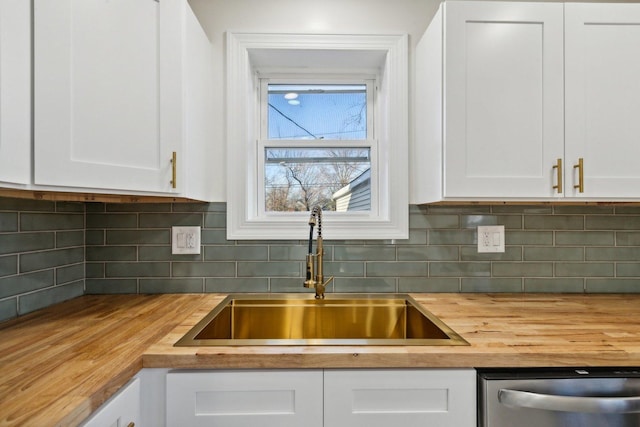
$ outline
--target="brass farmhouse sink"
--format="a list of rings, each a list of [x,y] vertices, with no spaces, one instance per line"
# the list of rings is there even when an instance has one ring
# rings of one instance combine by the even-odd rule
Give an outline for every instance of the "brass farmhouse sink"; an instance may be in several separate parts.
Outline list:
[[[424,309],[411,296],[399,294],[327,294],[326,299],[316,299],[310,294],[268,294],[262,295],[236,294],[227,297],[175,344],[177,346],[334,345],[469,345],[466,341],[431,313]]]

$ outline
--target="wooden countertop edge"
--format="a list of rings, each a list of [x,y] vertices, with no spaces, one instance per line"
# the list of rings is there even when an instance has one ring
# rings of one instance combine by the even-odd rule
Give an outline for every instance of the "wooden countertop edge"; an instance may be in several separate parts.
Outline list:
[[[71,411],[54,424],[57,426],[77,426],[85,420],[129,381],[143,368],[142,359],[142,355],[138,358],[133,360],[131,364],[118,373],[117,373],[92,394],[82,399],[82,404],[78,406],[71,408]],[[43,424],[37,423],[33,425],[44,425],[44,421],[49,422],[51,421],[49,412],[45,408]]]
[[[453,361],[451,354],[391,354],[367,353],[341,354],[263,354],[245,355],[200,354],[193,356],[182,356],[155,354],[144,354],[143,359],[143,367],[148,368],[193,369],[349,369],[372,368],[478,368],[501,367],[598,366],[640,366],[640,353],[630,357],[629,353],[619,352],[606,354],[585,352],[571,355],[566,353],[532,354],[517,354],[493,353],[465,355],[456,354]]]

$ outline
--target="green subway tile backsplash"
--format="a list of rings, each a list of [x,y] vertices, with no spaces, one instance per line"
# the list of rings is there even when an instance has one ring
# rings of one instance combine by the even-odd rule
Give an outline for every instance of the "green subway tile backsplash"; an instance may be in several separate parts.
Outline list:
[[[143,277],[170,277],[171,264],[167,262],[111,262],[106,264],[105,275],[107,277],[128,277],[132,278]]]
[[[555,277],[614,277],[614,263],[598,263],[590,262],[586,263],[577,262],[573,263],[556,263],[555,268]]]
[[[584,261],[584,249],[581,247],[523,247],[523,261]]]
[[[106,242],[108,245],[145,244],[162,244],[169,245],[171,242],[171,234],[170,229],[166,229],[162,230],[106,230]]]
[[[85,294],[134,294],[138,293],[138,279],[100,279],[86,278]]]
[[[258,262],[253,262],[237,261],[237,277],[302,277],[302,263],[293,261],[280,261]]]
[[[640,262],[640,247],[630,247],[589,247],[585,249],[585,257],[587,261],[636,261]]]
[[[443,276],[468,277],[483,277],[491,275],[491,262],[484,261],[486,262],[434,262],[429,264],[429,275],[435,277]]]
[[[262,261],[268,261],[268,246],[238,245],[236,246],[208,246],[204,247],[204,259],[216,261],[219,260],[241,260],[245,261],[249,260]]]
[[[58,249],[46,251],[35,252],[23,254],[20,257],[19,266],[20,272],[26,272],[38,270],[54,268],[60,266],[84,262],[84,248],[80,247],[76,247],[74,248]]]
[[[12,255],[10,256],[4,256],[0,257],[0,277],[5,276],[9,276],[18,274],[18,255]]]
[[[640,232],[615,232],[615,241],[618,246],[640,246]]]
[[[37,290],[54,286],[55,282],[54,271],[50,269],[44,271],[22,274],[15,277],[5,277],[0,280],[0,298],[11,296],[15,296]]]
[[[202,293],[204,289],[204,280],[199,278],[172,278],[170,279],[140,279],[139,283],[140,287],[140,293],[148,294],[161,293]]]
[[[398,292],[460,292],[460,279],[456,278],[448,278],[438,277],[436,278],[431,277],[427,278],[398,278]]]
[[[122,213],[113,214],[95,213],[87,212],[86,217],[86,228],[91,229],[128,228],[133,229],[137,228],[138,224],[137,219],[138,219],[136,214],[120,214]]]
[[[0,212],[0,232],[14,232],[18,231],[18,213],[12,212]]]
[[[269,292],[269,278],[228,278],[215,277],[205,279],[205,292],[219,293],[252,292]]]
[[[83,294],[85,285],[85,203],[56,202],[10,198],[0,198],[0,321],[12,318]]]
[[[42,232],[40,233],[4,233],[0,234],[0,254],[8,254],[19,253],[38,250],[52,249],[55,248],[55,233],[51,232]]]
[[[67,213],[20,213],[20,230],[25,231],[62,230],[76,229],[76,230],[84,228],[84,215],[70,215]]]
[[[234,262],[173,262],[172,273],[174,277],[234,277],[235,275],[236,267]]]
[[[294,241],[229,241],[226,237],[226,205],[222,203],[162,203],[154,204],[68,203],[0,198],[0,321],[84,293],[283,292],[313,293],[302,286],[307,248],[306,235]],[[435,206],[410,206],[409,239],[325,241],[325,277],[336,277],[327,287],[327,292],[640,292],[640,206],[487,205],[439,205]],[[171,255],[171,225],[202,225],[201,255]],[[477,253],[477,225],[504,225],[506,230],[506,253]]]
[[[636,230],[640,229],[640,215],[619,215],[617,216],[586,216],[585,228],[588,230]]]
[[[555,243],[559,246],[567,245],[572,246],[613,246],[615,243],[615,233],[610,231],[557,231],[555,234]]]
[[[488,293],[505,293],[522,292],[522,279],[518,278],[463,278],[461,281],[461,292],[468,292],[472,293],[477,292]]]
[[[584,293],[584,279],[578,278],[524,278],[524,292],[541,292],[545,293],[552,292],[575,293]]]
[[[139,216],[139,224],[140,228],[169,228],[172,226],[201,226],[203,222],[202,214],[198,213],[141,213]]]
[[[396,261],[396,248],[393,246],[370,246],[336,246],[334,249],[334,259],[338,261]]]
[[[459,259],[459,248],[456,246],[428,246],[423,244],[423,245],[402,246],[398,246],[397,251],[397,257],[398,261],[454,261]]]
[[[367,293],[384,292],[391,293],[396,292],[397,287],[396,283],[396,279],[382,278],[338,278],[333,281],[334,291],[337,292],[346,292]]]
[[[618,278],[620,279],[586,279],[585,291],[592,293],[639,293],[638,289],[640,288],[640,279],[636,278],[632,279]]]
[[[553,277],[553,262],[495,262],[492,266],[492,275],[495,277]]]
[[[524,217],[524,229],[530,229],[563,230],[584,230],[584,215],[530,215]]]

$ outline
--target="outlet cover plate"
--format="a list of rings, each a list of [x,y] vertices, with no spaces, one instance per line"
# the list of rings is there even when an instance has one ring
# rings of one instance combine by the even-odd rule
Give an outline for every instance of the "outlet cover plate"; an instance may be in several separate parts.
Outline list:
[[[505,252],[505,230],[503,225],[498,226],[478,226],[477,231],[477,247],[479,253],[501,253]]]
[[[201,226],[172,226],[172,254],[200,254],[201,242]]]

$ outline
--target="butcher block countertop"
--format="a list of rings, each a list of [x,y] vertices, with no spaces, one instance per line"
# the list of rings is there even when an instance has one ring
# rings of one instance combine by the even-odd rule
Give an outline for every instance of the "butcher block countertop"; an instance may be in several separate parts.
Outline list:
[[[0,324],[0,426],[75,426],[83,420],[142,368],[390,368],[530,367],[543,366],[640,366],[640,295],[494,294],[410,294],[419,302],[469,342],[470,346],[374,346],[172,347],[175,342],[227,295],[209,294],[165,294],[161,295],[116,295],[84,296]]]

